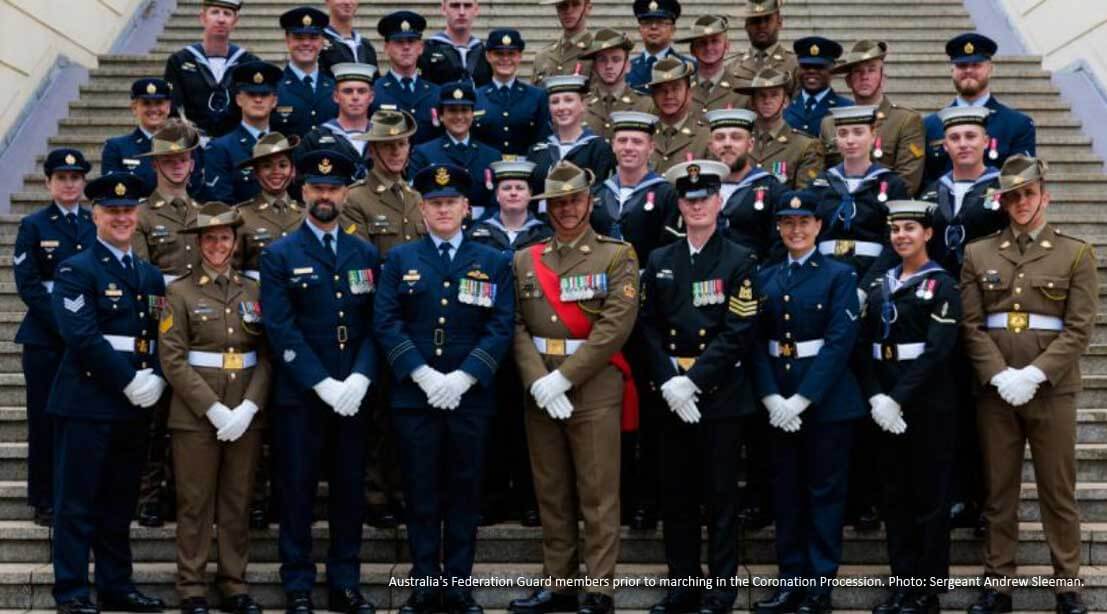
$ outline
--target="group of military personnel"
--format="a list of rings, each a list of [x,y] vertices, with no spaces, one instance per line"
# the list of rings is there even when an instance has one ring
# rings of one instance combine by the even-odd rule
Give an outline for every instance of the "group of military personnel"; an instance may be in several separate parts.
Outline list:
[[[751,47],[734,56],[726,16],[702,15],[677,37],[678,0],[634,0],[643,51],[624,32],[588,29],[589,0],[551,0],[563,33],[536,56],[530,82],[518,74],[526,41],[517,29],[492,29],[485,41],[473,36],[479,1],[441,0],[446,29],[424,40],[426,18],[407,9],[389,13],[377,23],[389,69],[380,75],[375,46],[353,27],[357,1],[327,0],[327,12],[303,6],[280,15],[290,59],[282,70],[230,42],[243,2],[203,0],[203,39],[168,58],[164,78],[139,79],[131,88],[135,132],[106,141],[98,179],[79,150],[55,149],[44,163],[52,203],[21,222],[12,265],[28,313],[20,328],[29,422],[29,500],[39,524],[53,524],[54,595],[59,612],[162,611],[165,603],[138,591],[132,577],[128,526],[177,520],[177,594],[184,614],[208,612],[206,567],[215,533],[221,610],[259,614],[246,582],[250,530],[279,522],[280,577],[289,614],[311,614],[316,576],[311,533],[319,481],[328,481],[326,578],[329,610],[369,614],[375,607],[360,591],[361,525],[407,528],[413,587],[402,614],[480,614],[469,587],[478,526],[513,518],[543,529],[543,575],[580,589],[543,588],[509,604],[515,614],[611,613],[621,525],[649,531],[661,517],[672,588],[650,614],[726,614],[738,596],[725,582],[701,589],[701,525],[707,525],[707,579],[736,576],[741,532],[774,524],[781,588],[751,607],[758,612],[829,612],[845,523],[862,532],[885,525],[892,574],[905,579],[949,576],[950,526],[971,526],[984,536],[985,575],[1002,579],[1014,576],[1022,454],[1029,440],[1062,614],[1086,612],[1078,591],[1080,526],[1075,504],[1075,392],[1097,305],[1095,259],[1089,245],[1047,224],[1047,164],[1036,157],[1034,123],[989,93],[996,43],[975,32],[947,42],[956,100],[927,118],[885,96],[887,43],[862,39],[849,48],[817,35],[781,45],[781,1],[748,0],[740,13]],[[938,612],[940,588],[893,589],[873,610],[876,614]],[[987,586],[970,613],[1011,611],[1010,587]],[[853,99],[833,91],[832,76],[842,75]],[[95,558],[96,603],[87,584],[90,555]]]

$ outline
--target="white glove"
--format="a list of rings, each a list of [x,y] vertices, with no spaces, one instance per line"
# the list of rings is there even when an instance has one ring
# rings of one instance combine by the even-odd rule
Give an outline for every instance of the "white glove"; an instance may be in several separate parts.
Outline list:
[[[696,399],[696,394],[701,392],[691,379],[684,375],[679,375],[671,378],[664,383],[661,387],[661,391],[665,400],[673,411],[677,411],[678,407],[684,405],[687,401]]]
[[[1030,401],[1036,393],[1039,386],[1046,378],[1044,373],[1038,368],[1031,365],[1018,370],[1014,370],[1008,381],[999,387],[999,392],[1002,398],[1013,406],[1020,406]]]
[[[464,371],[456,370],[444,376],[443,384],[428,399],[429,405],[441,409],[455,410],[459,405],[461,398],[475,383],[476,379]]]
[[[780,394],[774,394],[761,398],[762,402],[768,411],[770,418],[770,424],[775,427],[779,427],[782,422],[780,415],[784,408],[785,400]]]
[[[565,420],[571,417],[574,409],[571,403],[568,399],[566,395],[563,393],[554,397],[544,408],[550,417],[556,420]]]
[[[353,416],[357,414],[360,409],[361,403],[364,398],[371,383],[367,377],[359,373],[352,373],[342,382],[343,390],[334,408],[336,413],[343,416]]]
[[[124,389],[124,393],[132,404],[140,407],[147,408],[152,406],[158,401],[166,386],[165,380],[154,374],[152,369],[147,368],[138,371],[132,380]]]
[[[799,417],[802,412],[810,405],[810,401],[799,394],[795,394],[784,401],[782,409],[778,412],[779,423],[772,425],[779,427],[791,424],[795,418]]]
[[[860,288],[857,289],[857,294],[859,302],[859,307],[863,309],[866,305],[868,295],[866,291]]]
[[[781,430],[791,433],[799,431],[802,425],[802,420],[798,415],[791,420],[782,424]]]
[[[218,441],[232,442],[236,441],[246,432],[259,409],[256,404],[251,401],[245,399],[233,410],[231,410],[232,416],[228,424],[220,428],[217,433],[217,437]]]
[[[995,386],[997,390],[1003,388],[1010,383],[1016,372],[1016,370],[1008,366],[1007,368],[993,376],[990,381],[991,385]]]
[[[422,365],[411,373],[412,380],[420,387],[429,399],[444,385],[445,375],[428,365]]]
[[[530,388],[530,392],[540,407],[545,408],[553,398],[559,395],[563,395],[571,389],[572,383],[562,375],[560,371],[555,369],[555,370],[535,381]]]
[[[901,406],[893,399],[889,396],[884,394],[878,394],[870,399],[871,411],[871,415],[873,419],[883,430],[892,434],[902,434],[906,429],[906,424],[903,419]]]
[[[683,422],[690,424],[695,424],[699,422],[701,418],[701,414],[697,406],[695,399],[690,399],[673,409],[673,410]]]
[[[158,402],[168,385],[165,379],[155,374],[151,373],[149,380],[152,390],[150,391],[149,402],[141,405],[144,407],[149,407]]]
[[[206,417],[217,430],[217,433],[222,431],[232,422],[233,418],[232,410],[221,402],[215,402],[206,412]]]
[[[330,377],[328,377],[312,387],[321,400],[334,409],[343,392],[344,388],[343,383]]]

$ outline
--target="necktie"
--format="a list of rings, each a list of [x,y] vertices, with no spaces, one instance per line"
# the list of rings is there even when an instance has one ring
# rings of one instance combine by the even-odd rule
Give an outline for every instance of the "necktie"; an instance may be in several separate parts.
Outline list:
[[[413,85],[413,79],[410,77],[401,77],[401,84],[403,89],[408,92],[414,92]]]
[[[138,284],[137,276],[135,267],[133,266],[132,257],[130,254],[124,254],[121,260],[123,267],[129,281],[132,286],[137,286]]]
[[[1032,241],[1031,237],[1027,234],[1020,234],[1016,240],[1017,245],[1021,254],[1025,254],[1026,251]]]
[[[799,262],[791,262],[788,268],[787,277],[789,281],[792,279],[795,274],[797,274],[801,266]]]
[[[336,261],[336,247],[334,243],[334,236],[328,233],[323,235],[323,241],[326,253],[332,264]]]
[[[306,87],[314,93],[314,86],[312,77],[309,75],[304,75],[303,82]]]
[[[450,254],[453,246],[449,242],[444,242],[439,245],[440,256],[443,262],[444,266],[448,269],[451,263],[451,259]]]
[[[805,106],[806,113],[810,114],[814,109],[818,102],[814,96],[808,96]]]
[[[646,59],[646,64],[647,70],[652,72],[652,69],[657,60],[656,56],[650,55]]]
[[[66,221],[70,226],[74,226],[76,223],[76,215],[72,213],[66,213],[65,215]]]

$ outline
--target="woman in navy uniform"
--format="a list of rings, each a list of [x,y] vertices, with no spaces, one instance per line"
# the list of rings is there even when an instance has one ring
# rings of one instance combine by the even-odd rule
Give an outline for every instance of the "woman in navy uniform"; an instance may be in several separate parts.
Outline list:
[[[533,143],[526,158],[535,163],[536,167],[531,180],[532,190],[540,190],[550,169],[562,160],[567,160],[582,168],[588,168],[594,173],[597,181],[606,180],[615,169],[615,156],[608,142],[583,124],[585,109],[584,97],[588,90],[588,77],[584,75],[556,75],[544,77],[543,84],[548,97],[549,111],[553,132],[546,140]]]
[[[815,241],[824,223],[817,215],[817,202],[809,191],[784,195],[777,211],[781,237],[788,254],[784,261],[762,269],[758,277],[762,297],[758,347],[754,357],[755,389],[769,413],[772,430],[772,455],[776,548],[780,579],[785,582],[772,597],[755,604],[756,613],[798,612],[808,614],[830,612],[830,588],[821,582],[836,575],[842,552],[842,532],[851,449],[857,420],[866,414],[858,382],[847,367],[859,330],[860,307],[857,295],[857,274],[850,266],[827,257],[817,250]],[[795,585],[799,580],[814,581],[817,586],[804,589]]]
[[[470,178],[465,168],[435,163],[416,174],[413,184],[423,197],[420,207],[430,235],[392,249],[382,270],[373,326],[395,379],[389,393],[405,480],[408,543],[412,556],[412,579],[449,579],[451,586],[443,591],[415,589],[401,612],[427,614],[444,609],[452,613],[479,614],[483,611],[467,589],[457,588],[452,582],[471,579],[480,509],[480,491],[486,442],[495,410],[495,377],[514,331],[514,291],[510,257],[503,252],[465,239],[461,227],[466,211]]]
[[[883,514],[887,529],[887,545],[892,577],[923,581],[923,587],[915,590],[897,589],[873,610],[873,614],[937,614],[939,607],[936,589],[926,587],[930,578],[949,577],[949,498],[955,447],[957,390],[948,384],[955,380],[951,356],[957,344],[961,310],[960,295],[956,280],[927,254],[926,245],[932,234],[931,220],[933,204],[919,201],[895,201],[888,203],[891,244],[901,262],[872,285],[857,352],[861,364],[860,381],[870,405],[872,419],[880,428],[876,459],[883,487]]]
[[[550,119],[546,92],[539,88],[521,81],[518,77],[518,69],[526,43],[516,29],[496,29],[491,32],[485,46],[485,52],[493,72],[491,81],[477,89],[477,110],[485,112],[475,121],[474,134],[479,140],[499,150],[505,155],[525,155],[532,144],[543,141],[551,134]]]
[[[48,155],[44,164],[46,184],[53,200],[50,204],[21,220],[12,259],[17,292],[28,309],[16,334],[15,342],[22,345],[22,366],[26,384],[26,402],[28,426],[28,504],[34,508],[34,523],[48,527],[53,519],[53,481],[54,430],[46,409],[51,387],[64,349],[51,305],[55,269],[60,262],[92,246],[95,231],[90,212],[80,206],[90,165],[78,149],[56,149]]]
[[[63,261],[56,270],[51,306],[65,349],[47,408],[55,427],[54,497],[56,502],[53,541],[54,596],[58,612],[69,614],[96,614],[100,609],[156,613],[164,608],[163,601],[139,593],[133,581],[129,528],[137,503],[151,410],[166,388],[156,352],[157,322],[164,303],[165,285],[159,269],[135,256],[131,246],[144,185],[137,176],[122,173],[105,175],[88,184],[84,192],[92,202],[97,236],[91,247]],[[96,606],[90,601],[88,578],[90,553],[95,559]]]

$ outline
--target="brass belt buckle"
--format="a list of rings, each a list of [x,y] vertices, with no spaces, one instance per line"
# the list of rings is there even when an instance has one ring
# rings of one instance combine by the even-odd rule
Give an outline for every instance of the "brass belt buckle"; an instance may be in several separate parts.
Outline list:
[[[343,343],[347,342],[348,338],[348,331],[347,326],[343,325],[337,326],[337,339],[339,343]]]
[[[855,240],[836,240],[834,251],[835,256],[843,257],[852,255],[855,249]]]
[[[1012,332],[1018,334],[1029,327],[1029,314],[1025,312],[1009,312],[1007,315],[1007,329]]]
[[[546,354],[550,355],[563,356],[566,354],[566,343],[564,339],[547,339],[546,344]]]
[[[224,370],[242,370],[244,367],[244,355],[240,353],[233,353],[230,352],[222,354],[222,365]]]
[[[780,342],[779,347],[779,353],[780,357],[787,358],[791,358],[795,353],[795,347],[793,342],[789,341]]]
[[[135,353],[142,354],[149,354],[149,343],[147,339],[140,338],[136,338],[134,344],[134,349]]]
[[[881,351],[883,361],[894,361],[898,359],[898,349],[895,343],[883,343]]]

